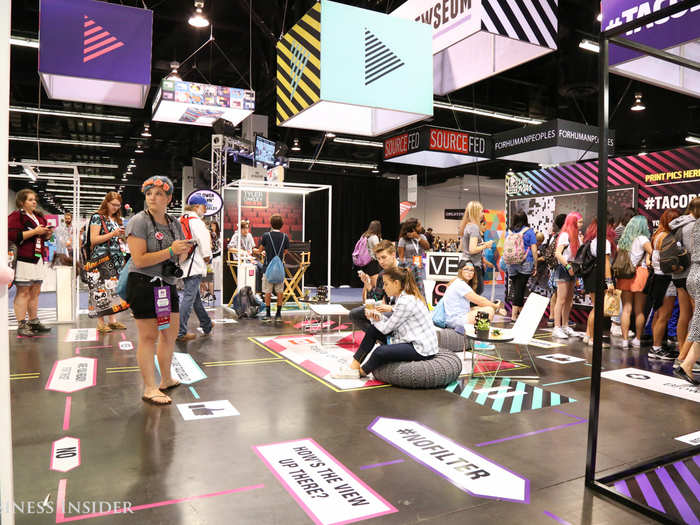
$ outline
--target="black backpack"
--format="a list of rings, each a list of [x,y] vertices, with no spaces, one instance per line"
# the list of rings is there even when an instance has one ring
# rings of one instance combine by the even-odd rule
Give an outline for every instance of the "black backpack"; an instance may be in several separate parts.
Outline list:
[[[259,306],[257,301],[250,286],[246,286],[241,288],[234,298],[233,303],[233,308],[239,319],[242,318],[256,318],[259,311]]]
[[[589,275],[595,268],[596,264],[596,257],[593,256],[591,250],[591,241],[586,241],[577,250],[575,258],[570,262],[576,276],[585,277]]]
[[[664,237],[658,249],[659,253],[659,264],[661,271],[665,274],[681,273],[690,266],[690,255],[674,234],[679,230],[673,230]]]

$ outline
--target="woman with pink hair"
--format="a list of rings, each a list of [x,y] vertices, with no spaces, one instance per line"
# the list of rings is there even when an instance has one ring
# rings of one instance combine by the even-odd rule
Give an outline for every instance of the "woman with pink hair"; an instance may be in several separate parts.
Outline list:
[[[564,224],[558,236],[555,255],[560,265],[554,270],[554,280],[557,286],[557,298],[554,308],[554,322],[553,337],[557,338],[566,339],[574,334],[574,330],[568,326],[568,322],[572,306],[575,281],[574,271],[569,261],[574,258],[581,243],[580,232],[583,225],[582,215],[577,212],[571,212],[567,216]]]

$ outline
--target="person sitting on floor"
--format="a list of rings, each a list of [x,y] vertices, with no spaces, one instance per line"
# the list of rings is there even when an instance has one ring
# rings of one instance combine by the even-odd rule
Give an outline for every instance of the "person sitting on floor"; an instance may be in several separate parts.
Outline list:
[[[390,303],[391,298],[386,297],[383,287],[383,273],[388,269],[398,267],[398,260],[396,256],[396,249],[393,243],[388,240],[382,240],[375,246],[374,253],[377,261],[382,269],[377,276],[376,282],[376,286],[372,287],[370,276],[362,271],[358,272],[358,275],[364,284],[362,300],[364,305],[352,309],[349,315],[356,328],[361,331],[366,331],[370,324],[365,315],[365,303],[367,299],[371,299],[379,303],[386,304]]]
[[[504,314],[501,310],[501,302],[494,303],[474,291],[478,281],[473,263],[468,260],[460,260],[458,267],[457,278],[452,281],[445,292],[443,299],[446,317],[446,326],[464,335],[464,324],[474,324],[477,312],[484,311],[488,313],[490,321],[496,312]],[[477,305],[472,309],[471,304]]]
[[[342,368],[331,375],[338,379],[355,379],[365,376],[384,364],[399,361],[415,361],[428,359],[438,353],[437,336],[426,304],[418,289],[414,278],[410,270],[398,267],[387,269],[383,272],[383,285],[385,293],[396,300],[394,305],[380,304],[371,309],[366,309],[365,314],[371,323],[349,366]],[[391,335],[392,344],[387,344],[387,335]],[[382,343],[371,352],[377,342]]]

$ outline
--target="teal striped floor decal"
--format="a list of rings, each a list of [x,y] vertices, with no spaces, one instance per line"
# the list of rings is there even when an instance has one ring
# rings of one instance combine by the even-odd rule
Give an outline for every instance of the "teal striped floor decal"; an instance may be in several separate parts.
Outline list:
[[[514,414],[530,410],[537,410],[543,408],[557,406],[568,403],[576,402],[576,400],[531,384],[505,377],[500,378],[488,377],[484,378],[460,379],[446,387],[448,391],[487,407],[497,412]]]

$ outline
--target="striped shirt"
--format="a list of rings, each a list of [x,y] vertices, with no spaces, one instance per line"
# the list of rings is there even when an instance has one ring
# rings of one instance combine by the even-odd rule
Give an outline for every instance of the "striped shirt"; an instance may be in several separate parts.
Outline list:
[[[429,311],[423,302],[415,296],[402,292],[396,300],[391,316],[382,316],[381,320],[372,322],[375,328],[384,334],[391,334],[391,343],[412,343],[416,352],[423,356],[430,356],[438,353],[438,345],[436,332]]]

